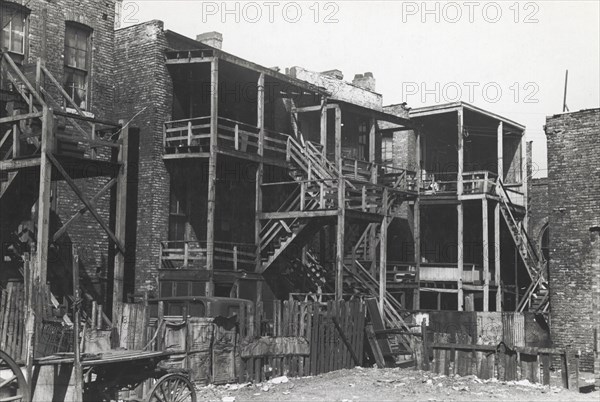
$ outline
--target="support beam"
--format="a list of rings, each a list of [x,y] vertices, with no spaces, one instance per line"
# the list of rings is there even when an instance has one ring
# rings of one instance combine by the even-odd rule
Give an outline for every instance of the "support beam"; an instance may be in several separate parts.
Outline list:
[[[213,296],[214,292],[214,283],[212,273],[214,269],[214,249],[215,212],[216,190],[217,143],[218,129],[218,73],[219,67],[218,65],[219,59],[215,58],[211,63],[211,104],[210,137],[210,151],[208,171],[207,208],[207,259],[206,268],[209,273],[209,279],[206,284],[205,293],[206,296]]]
[[[125,121],[120,121],[122,127],[120,137],[122,141],[118,156],[119,170],[117,174],[115,220],[115,235],[119,243],[124,245],[126,238],[126,222],[127,200],[128,155],[129,131]],[[125,250],[121,248],[115,252],[114,264],[112,308],[113,317],[112,322],[117,324],[122,316],[125,261]]]
[[[377,122],[374,118],[370,118],[369,125],[369,161],[372,165],[371,178],[371,183],[377,184],[377,169],[375,164],[376,160],[376,128]]]
[[[494,280],[497,291],[496,292],[496,311],[502,311],[502,300],[501,277],[501,257],[500,224],[500,205],[497,201],[494,206],[494,248],[495,254],[494,258],[495,264]]]
[[[263,156],[264,154],[264,139],[265,135],[264,118],[265,92],[265,77],[264,73],[260,73],[257,85],[257,126],[259,130],[258,147],[258,155]]]
[[[343,292],[344,255],[344,245],[345,223],[345,182],[342,178],[338,184],[338,202],[336,236],[336,271],[335,294],[336,301],[342,300]],[[341,168],[339,171],[341,178]],[[338,146],[336,143],[336,150]]]
[[[503,164],[503,121],[499,121],[497,129],[497,161],[498,159],[497,171],[498,179],[504,182],[503,169],[504,171]]]
[[[255,242],[257,250],[256,253],[256,259],[255,272],[262,272],[262,263],[260,249],[260,238],[261,226],[260,215],[262,212],[262,189],[264,166],[262,161],[258,163],[256,174],[255,187]],[[258,80],[257,113],[257,125],[263,138],[259,138],[259,147],[258,152],[261,157],[264,153],[264,104],[265,100],[264,95],[264,73],[261,73]],[[262,286],[259,293],[259,286],[257,282],[257,301],[262,297]]]
[[[415,159],[416,165],[415,169],[417,174],[417,197],[415,200],[413,210],[413,231],[414,253],[414,257],[416,269],[415,276],[415,281],[417,286],[413,294],[413,309],[416,310],[420,309],[420,275],[421,253],[421,237],[420,233],[421,231],[420,208],[420,193],[422,176],[421,167],[421,138],[420,131],[416,131],[416,144]]]
[[[327,98],[323,96],[321,100],[320,119],[320,143],[323,148],[323,154],[327,156],[327,115],[328,111],[327,104]]]
[[[457,195],[460,196],[463,194],[463,179],[464,157],[464,152],[463,129],[463,110],[462,108],[457,111],[457,148],[458,152],[457,169],[458,170],[457,177]]]
[[[483,257],[483,274],[484,278],[483,295],[483,311],[485,312],[489,311],[489,235],[488,212],[488,203],[487,198],[484,197],[482,200],[482,235]]]
[[[45,107],[43,109],[41,143],[40,170],[40,177],[38,203],[37,211],[38,215],[37,220],[37,249],[32,277],[34,292],[39,291],[46,284],[47,278],[47,268],[49,237],[51,193],[52,167],[50,156],[53,151],[54,145],[54,138],[53,115],[52,109]]]
[[[386,290],[387,280],[387,242],[388,222],[389,218],[385,210],[380,230],[380,256],[379,279],[379,307],[380,315],[384,318],[384,305]],[[388,203],[388,190],[386,186],[383,191],[382,203],[385,207]]]
[[[339,171],[340,177],[343,177],[342,170],[341,150],[342,136],[342,117],[341,108],[337,104],[335,110],[335,162],[337,170]]]
[[[457,283],[458,307],[458,311],[463,311],[464,304],[463,285],[462,280],[464,264],[464,259],[463,228],[464,224],[463,215],[463,204],[460,200],[456,208],[457,208],[457,253],[458,261],[457,259],[458,275]]]

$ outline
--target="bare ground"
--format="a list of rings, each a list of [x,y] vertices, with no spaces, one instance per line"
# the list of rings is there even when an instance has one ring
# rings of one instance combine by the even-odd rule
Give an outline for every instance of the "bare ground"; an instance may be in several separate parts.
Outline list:
[[[559,388],[530,383],[526,380],[522,381],[501,382],[496,380],[481,380],[474,376],[461,377],[457,376],[448,377],[429,372],[395,368],[391,369],[357,368],[349,370],[341,370],[313,377],[282,379],[288,382],[274,383],[277,379],[259,384],[233,384],[222,386],[210,386],[198,388],[198,400],[231,402],[248,401],[403,401],[408,400],[431,401],[483,401],[487,400],[504,401],[600,401],[600,392],[596,391],[584,394]],[[582,379],[581,386],[589,386],[594,384]]]

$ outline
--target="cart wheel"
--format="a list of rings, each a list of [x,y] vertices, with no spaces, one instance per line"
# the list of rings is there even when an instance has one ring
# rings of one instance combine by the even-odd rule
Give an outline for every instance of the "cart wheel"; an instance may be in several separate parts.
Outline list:
[[[20,368],[10,356],[4,352],[0,350],[0,401],[7,401],[30,402],[29,387],[25,378]]]
[[[180,374],[167,374],[159,379],[150,390],[147,398],[147,402],[196,402],[196,392],[193,384],[188,378]]]

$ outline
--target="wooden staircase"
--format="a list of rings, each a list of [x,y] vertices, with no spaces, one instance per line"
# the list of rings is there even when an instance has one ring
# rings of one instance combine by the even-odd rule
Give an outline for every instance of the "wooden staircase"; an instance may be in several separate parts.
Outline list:
[[[500,199],[500,211],[512,237],[518,251],[520,257],[531,279],[531,283],[517,305],[517,311],[521,312],[526,310],[536,312],[547,312],[549,308],[549,297],[547,264],[542,255],[538,253],[527,233],[522,220],[517,219],[514,206],[506,189],[502,182],[498,179],[497,188],[497,193]]]

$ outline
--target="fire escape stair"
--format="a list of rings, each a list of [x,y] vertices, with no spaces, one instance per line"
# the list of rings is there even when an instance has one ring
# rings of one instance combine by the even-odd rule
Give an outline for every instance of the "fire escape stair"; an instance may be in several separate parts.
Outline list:
[[[518,220],[515,216],[513,205],[504,186],[501,181],[498,181],[497,192],[500,198],[500,211],[518,251],[520,257],[531,279],[531,283],[519,302],[517,307],[517,311],[524,311],[527,306],[529,311],[546,313],[549,307],[549,293],[547,275],[547,262],[543,258],[535,249],[524,227],[522,221]]]

